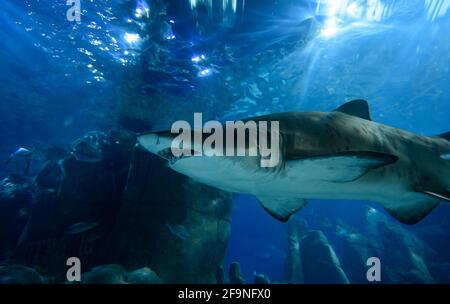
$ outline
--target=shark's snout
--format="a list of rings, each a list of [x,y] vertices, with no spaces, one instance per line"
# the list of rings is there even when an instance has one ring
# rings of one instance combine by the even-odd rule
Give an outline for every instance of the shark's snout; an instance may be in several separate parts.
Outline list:
[[[161,132],[159,133],[149,133],[138,136],[138,141],[140,145],[150,152],[166,160],[171,164],[173,164],[177,161],[184,158],[194,155],[195,151],[191,149],[178,149],[172,147],[173,139],[174,135],[168,132]],[[184,152],[179,155],[180,153],[175,154],[172,152],[177,150]]]
[[[151,152],[156,154],[159,149],[158,147],[159,143],[159,136],[156,134],[145,134],[137,137],[139,144],[147,150]]]
[[[158,155],[164,158],[164,156],[167,152],[171,148],[172,140],[171,136],[166,136],[165,134],[155,133],[149,133],[138,136],[137,138],[140,145],[150,152]]]

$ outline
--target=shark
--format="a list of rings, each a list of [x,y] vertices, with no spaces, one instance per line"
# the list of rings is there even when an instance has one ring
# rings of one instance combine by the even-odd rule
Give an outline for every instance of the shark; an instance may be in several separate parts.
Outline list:
[[[183,156],[175,157],[168,151],[175,136],[171,131],[146,132],[138,135],[138,142],[144,149],[165,159],[170,168],[197,181],[219,189],[231,192],[254,195],[265,210],[277,220],[285,222],[306,205],[308,200],[314,199],[370,201],[378,203],[391,215],[402,223],[409,224],[418,223],[443,201],[450,202],[450,132],[434,136],[424,136],[372,121],[368,102],[364,100],[352,100],[330,112],[297,112],[277,113],[247,119],[243,121],[279,121],[279,143],[280,160],[276,166],[267,168],[261,167],[257,156]]]

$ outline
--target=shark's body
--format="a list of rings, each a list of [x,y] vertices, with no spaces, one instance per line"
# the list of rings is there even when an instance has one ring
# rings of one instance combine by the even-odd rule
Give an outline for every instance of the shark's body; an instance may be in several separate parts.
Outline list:
[[[443,200],[450,201],[450,162],[447,157],[450,152],[449,134],[433,137],[422,136],[376,123],[371,121],[367,102],[360,100],[347,103],[333,112],[312,112],[275,114],[249,119],[255,121],[279,121],[281,161],[276,168],[260,168],[257,157],[189,157],[171,161],[171,168],[200,182],[228,191],[255,195],[267,211],[279,220],[285,221],[305,205],[307,199],[337,199],[368,200],[378,202],[392,215],[403,223],[413,224],[421,220]],[[158,155],[168,145],[173,137],[168,131],[141,135],[138,141],[150,151]]]

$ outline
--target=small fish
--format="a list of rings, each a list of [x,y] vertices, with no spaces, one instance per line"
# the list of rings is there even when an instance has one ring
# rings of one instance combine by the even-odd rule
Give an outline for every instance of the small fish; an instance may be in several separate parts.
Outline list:
[[[27,148],[19,147],[16,151],[12,152],[10,156],[6,162],[7,163],[11,162],[12,160],[19,159],[29,158],[31,157],[33,152]]]
[[[18,174],[13,173],[11,174],[10,174],[1,181],[0,180],[0,185],[5,185],[9,184],[14,185],[18,184],[20,185],[24,185],[28,184],[32,182],[32,179],[28,177]]]
[[[351,240],[358,240],[360,237],[359,233],[356,232],[353,228],[348,226],[344,224],[337,224],[335,229],[336,235],[341,236],[339,237],[344,237]]]
[[[450,160],[450,154],[442,154],[441,157],[443,160]]]
[[[10,156],[7,160],[6,163],[10,163],[11,161],[20,160],[24,161],[25,162],[24,173],[25,176],[28,176],[30,168],[33,153],[34,152],[26,148],[20,147],[16,150],[17,151],[12,152]]]
[[[377,210],[376,209],[371,207],[367,207],[366,212],[366,216],[373,215],[377,213]]]
[[[189,80],[183,77],[179,76],[174,76],[174,78],[173,76],[174,80],[181,82],[189,82]]]
[[[184,240],[188,239],[190,237],[190,233],[189,232],[184,226],[180,225],[172,225],[168,223],[166,223],[166,226],[172,235],[181,239]]]
[[[336,234],[340,236],[344,236],[348,234],[350,232],[346,231],[348,230],[340,226],[336,226]]]
[[[99,223],[97,222],[80,222],[73,225],[68,228],[65,234],[68,235],[73,235],[80,234],[87,231],[91,230],[99,225]]]

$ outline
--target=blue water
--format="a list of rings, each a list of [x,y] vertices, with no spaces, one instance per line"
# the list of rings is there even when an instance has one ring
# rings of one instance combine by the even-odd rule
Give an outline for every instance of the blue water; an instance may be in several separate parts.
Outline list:
[[[242,264],[242,272],[248,282],[253,282],[254,272],[266,274],[275,282],[283,282],[285,273],[286,248],[288,244],[287,225],[276,221],[262,209],[256,199],[246,196],[239,196],[235,201],[231,237],[225,262],[228,266],[231,262],[238,261]],[[296,217],[306,220],[310,229],[323,231],[339,256],[342,240],[336,233],[336,218],[357,230],[362,229],[365,224],[361,209],[369,206],[382,213],[386,212],[376,204],[371,202],[314,200],[310,202]],[[391,218],[392,223],[401,226],[409,235],[423,237],[420,232],[429,230],[437,232],[430,227],[440,226],[445,230],[449,223],[450,206],[442,204],[422,221],[414,226],[400,224]],[[448,260],[450,253],[450,245],[445,240],[448,236],[447,232],[441,231],[432,238],[426,239],[431,248],[438,250],[438,259]],[[334,224],[327,224],[329,218]]]
[[[374,121],[421,134],[436,135],[450,130],[450,34],[450,0],[356,0],[344,1],[294,0],[274,1],[267,0],[223,1],[230,4],[220,10],[220,5],[209,7],[199,0],[147,0],[81,0],[81,22],[69,22],[66,18],[67,6],[64,0],[4,0],[0,14],[0,112],[1,118],[0,159],[7,159],[11,151],[20,146],[29,147],[45,143],[65,147],[88,131],[123,127],[139,131],[165,128],[178,119],[192,119],[192,112],[203,112],[205,119],[219,119],[238,118],[283,111],[330,111],[348,100],[362,98],[369,100]],[[240,262],[245,279],[251,283],[254,272],[267,274],[273,281],[283,281],[287,241],[287,225],[277,222],[264,211],[254,197],[236,196],[231,233],[225,264]],[[372,207],[384,214],[380,207],[370,202],[312,201],[298,216],[309,222],[309,229],[322,229],[339,255],[340,240],[336,235],[336,223],[324,224],[324,218],[339,219],[352,229],[358,230],[365,224],[358,219],[363,205]],[[449,231],[450,206],[443,204],[421,223],[412,227],[399,224],[410,233],[425,239],[434,250],[442,263],[450,263]],[[0,161],[0,178],[19,169]],[[32,163],[31,173],[35,174],[43,163]],[[431,237],[423,231],[431,228],[439,230]]]
[[[234,202],[232,229],[228,252],[225,263],[227,265],[235,261],[239,261],[242,266],[242,272],[249,283],[253,278],[255,272],[269,275],[272,280],[282,281],[284,274],[284,265],[286,254],[285,249],[287,246],[287,234],[286,225],[275,220],[263,210],[255,198],[246,196],[238,196]],[[252,220],[248,220],[250,216]]]

